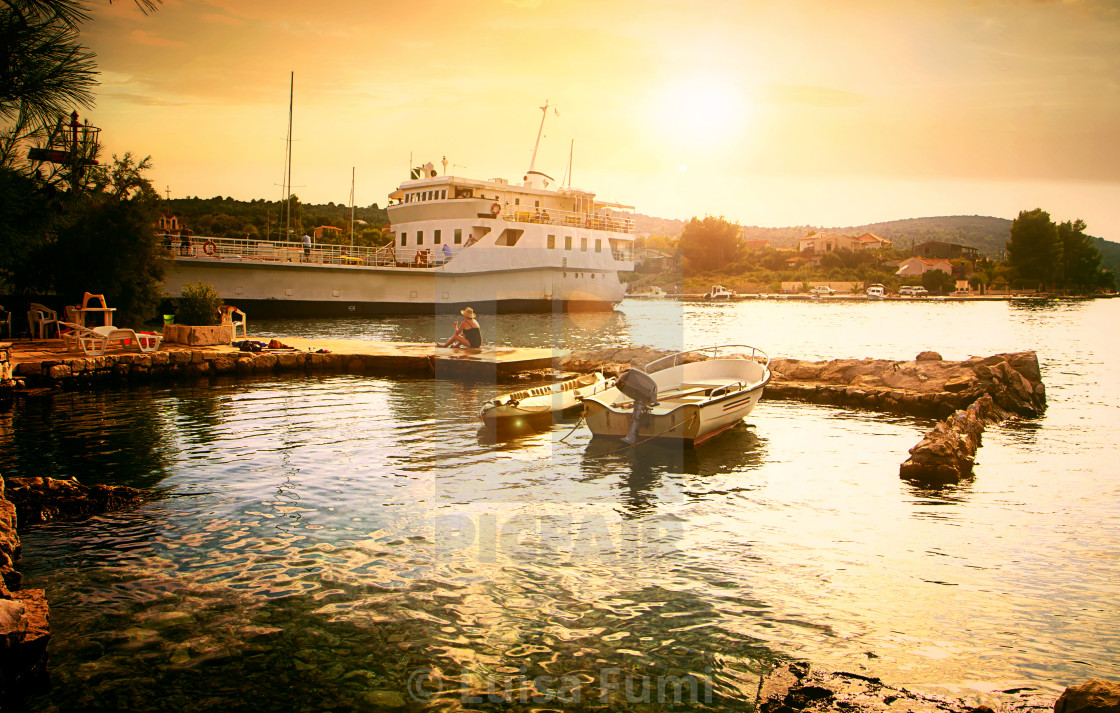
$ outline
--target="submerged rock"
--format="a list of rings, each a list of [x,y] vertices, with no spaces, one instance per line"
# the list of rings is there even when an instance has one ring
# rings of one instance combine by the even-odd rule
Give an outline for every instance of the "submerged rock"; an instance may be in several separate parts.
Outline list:
[[[45,477],[11,478],[7,481],[8,497],[15,505],[18,519],[24,525],[61,519],[78,519],[98,513],[133,506],[144,500],[145,491],[125,486],[94,485],[86,486],[73,479],[64,480]]]

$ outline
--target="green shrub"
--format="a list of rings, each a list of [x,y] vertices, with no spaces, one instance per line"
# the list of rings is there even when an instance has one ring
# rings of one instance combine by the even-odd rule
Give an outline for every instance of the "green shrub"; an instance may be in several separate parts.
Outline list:
[[[196,326],[204,326],[219,325],[223,303],[213,287],[200,281],[196,283],[188,283],[183,289],[179,299],[175,319],[177,324]]]

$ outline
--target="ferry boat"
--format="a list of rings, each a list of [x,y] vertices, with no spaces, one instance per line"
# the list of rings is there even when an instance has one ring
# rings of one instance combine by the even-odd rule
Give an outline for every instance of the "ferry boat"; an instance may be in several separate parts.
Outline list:
[[[416,168],[390,195],[391,244],[376,248],[318,244],[307,249],[303,243],[196,237],[190,247],[171,246],[163,290],[170,298],[179,295],[186,284],[200,281],[212,285],[223,299],[255,317],[332,316],[452,312],[467,306],[486,312],[610,311],[626,293],[617,273],[633,270],[634,207],[600,200],[592,192],[561,186],[545,173],[535,170],[536,148],[529,168],[517,183],[500,178],[482,180],[449,175],[439,173],[431,162]]]

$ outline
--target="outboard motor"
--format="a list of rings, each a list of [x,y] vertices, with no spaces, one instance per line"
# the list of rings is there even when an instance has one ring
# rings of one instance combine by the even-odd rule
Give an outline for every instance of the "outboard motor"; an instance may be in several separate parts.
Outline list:
[[[633,400],[632,419],[630,429],[623,441],[629,445],[635,445],[642,416],[652,407],[657,405],[657,385],[651,376],[637,369],[630,369],[622,374],[617,380],[616,387],[624,394]]]

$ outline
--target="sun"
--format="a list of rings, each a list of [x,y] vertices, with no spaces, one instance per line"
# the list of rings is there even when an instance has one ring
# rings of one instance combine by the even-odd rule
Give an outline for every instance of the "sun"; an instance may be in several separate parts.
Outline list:
[[[745,126],[748,120],[747,105],[739,88],[730,81],[708,77],[678,78],[655,86],[654,110],[650,120],[657,133],[662,139],[685,145],[705,146],[728,141]]]

